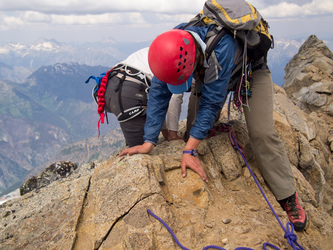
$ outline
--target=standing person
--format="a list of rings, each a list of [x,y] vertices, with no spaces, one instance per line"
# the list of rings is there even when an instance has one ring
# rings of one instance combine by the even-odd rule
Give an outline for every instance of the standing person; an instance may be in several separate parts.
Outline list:
[[[171,95],[185,92],[190,88],[192,75],[197,83],[202,83],[199,108],[195,122],[189,133],[189,138],[184,148],[181,164],[182,174],[186,178],[186,168],[190,168],[201,176],[204,181],[208,181],[206,174],[196,152],[199,143],[205,138],[212,127],[218,114],[221,110],[228,93],[228,84],[233,70],[238,62],[234,61],[237,44],[231,33],[226,33],[216,44],[213,48],[218,65],[206,60],[206,46],[205,42],[207,34],[215,28],[215,24],[187,27],[185,23],[181,24],[174,29],[163,33],[152,42],[149,51],[149,64],[154,75],[150,92],[144,138],[145,142],[141,145],[124,150],[119,156],[140,153],[151,153],[158,140],[158,135],[165,116]],[[285,210],[296,231],[301,231],[305,228],[307,221],[306,213],[299,203],[294,182],[294,178],[290,163],[283,145],[274,127],[273,114],[273,86],[270,71],[267,65],[267,54],[253,62],[252,85],[252,97],[244,108],[244,112],[252,148],[260,167],[262,174],[276,198]]]
[[[115,114],[120,124],[121,129],[125,138],[126,144],[130,147],[143,144],[144,127],[146,120],[146,110],[151,80],[153,76],[148,64],[148,47],[135,52],[123,61],[115,65],[104,77],[104,87],[103,84],[103,77],[100,85],[95,87],[93,91],[93,95],[96,102],[99,106],[99,112],[101,116],[101,122],[104,123],[104,111]],[[183,94],[177,94],[170,101],[170,105],[168,119],[169,130],[165,122],[162,126],[165,130],[163,134],[166,139],[171,140],[181,139],[177,135],[178,126]],[[95,77],[90,77],[86,82]]]

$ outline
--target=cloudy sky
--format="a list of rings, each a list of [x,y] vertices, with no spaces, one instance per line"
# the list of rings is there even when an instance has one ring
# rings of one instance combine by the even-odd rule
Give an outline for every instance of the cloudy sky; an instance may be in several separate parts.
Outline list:
[[[42,37],[63,42],[84,42],[99,41],[105,38],[113,38],[119,41],[144,41],[151,40],[159,34],[173,27],[179,23],[188,21],[203,8],[204,0],[116,0],[13,0],[0,0],[0,42],[32,42]],[[333,38],[333,0],[290,0],[286,1],[280,0],[249,0],[253,4],[270,24],[272,34],[277,38],[306,38],[314,33],[320,39]]]

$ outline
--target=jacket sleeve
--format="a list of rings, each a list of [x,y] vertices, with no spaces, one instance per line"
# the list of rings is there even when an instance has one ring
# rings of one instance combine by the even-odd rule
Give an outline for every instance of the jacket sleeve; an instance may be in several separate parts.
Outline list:
[[[226,34],[217,44],[214,50],[218,61],[222,69],[218,73],[218,79],[212,82],[203,84],[201,100],[197,117],[196,121],[190,132],[190,136],[194,138],[199,140],[203,140],[207,136],[208,132],[213,126],[217,115],[221,110],[227,96],[228,92],[228,85],[231,73],[234,67],[234,55],[236,48],[236,44],[231,35]]]
[[[170,99],[172,94],[169,90],[166,83],[159,80],[154,76],[151,83],[151,87],[149,93],[149,97],[147,107],[147,117],[144,129],[144,141],[152,143],[156,145],[161,128],[166,116]]]

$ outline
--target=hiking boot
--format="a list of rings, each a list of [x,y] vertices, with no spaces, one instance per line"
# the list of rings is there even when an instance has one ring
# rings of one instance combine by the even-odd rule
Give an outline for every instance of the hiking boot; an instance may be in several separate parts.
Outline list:
[[[306,226],[307,222],[307,218],[306,214],[304,210],[299,203],[297,193],[296,193],[291,196],[283,200],[279,201],[279,202],[282,207],[286,212],[290,221],[294,226],[294,229],[299,232],[299,231],[303,231]]]

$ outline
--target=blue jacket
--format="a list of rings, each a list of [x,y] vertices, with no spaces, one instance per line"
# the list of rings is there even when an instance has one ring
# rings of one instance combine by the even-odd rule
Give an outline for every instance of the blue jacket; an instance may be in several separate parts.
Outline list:
[[[196,121],[190,132],[190,137],[200,140],[204,139],[214,124],[216,116],[221,110],[228,93],[228,85],[231,73],[234,67],[234,55],[236,48],[236,43],[230,34],[225,34],[217,44],[214,49],[217,59],[222,69],[218,71],[219,78],[215,81],[204,83],[201,90],[202,94]],[[145,128],[144,141],[156,144],[158,141],[158,137],[167,112],[169,101],[172,94],[168,89],[167,84],[153,77],[151,84],[151,88],[149,92],[149,97],[147,107],[147,118]],[[213,24],[207,27],[203,26],[197,27],[192,26],[184,29],[193,31],[197,33],[204,42],[207,33],[213,28]],[[186,24],[181,24],[175,28],[181,28]]]

